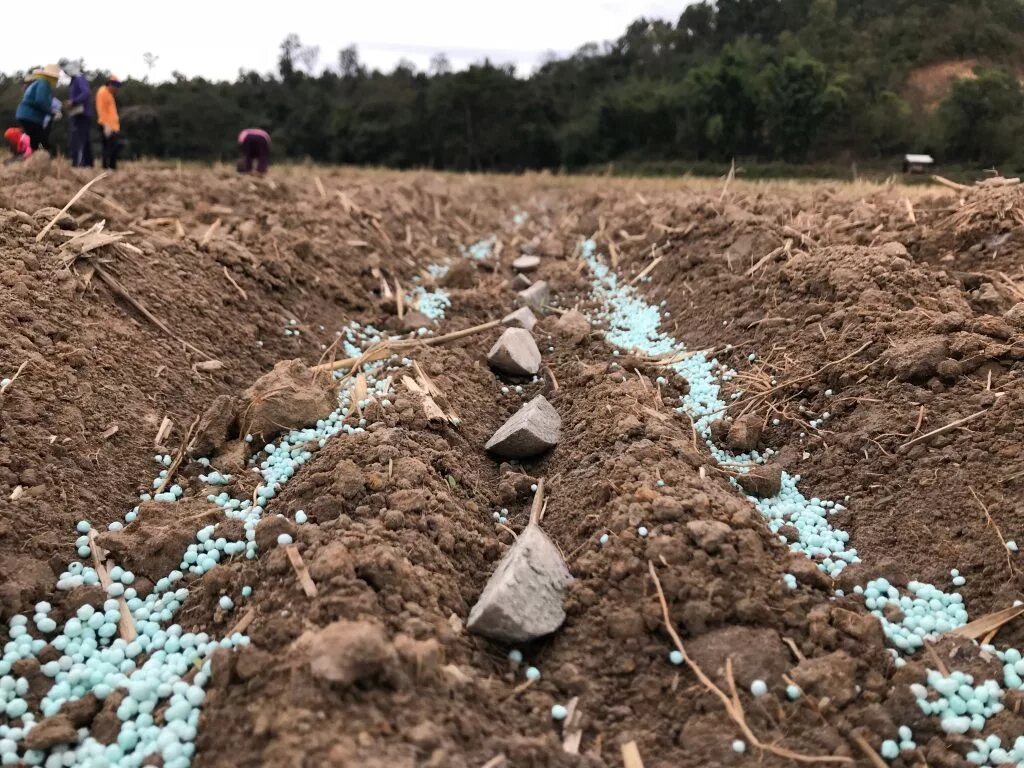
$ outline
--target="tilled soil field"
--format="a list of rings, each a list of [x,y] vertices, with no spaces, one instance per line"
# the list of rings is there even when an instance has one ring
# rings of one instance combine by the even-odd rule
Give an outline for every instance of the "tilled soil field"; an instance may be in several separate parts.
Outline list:
[[[0,170],[0,641],[0,764],[60,766],[412,766],[993,765],[1024,763],[1022,565],[1016,539],[1024,540],[1024,189],[999,182],[970,188],[571,180],[287,169],[257,180],[220,170],[138,166],[99,181],[59,213],[91,177],[36,163]]]

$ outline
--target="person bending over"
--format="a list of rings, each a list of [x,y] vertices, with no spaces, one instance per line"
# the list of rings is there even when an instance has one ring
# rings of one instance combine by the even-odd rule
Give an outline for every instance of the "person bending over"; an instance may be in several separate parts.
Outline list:
[[[267,172],[269,160],[269,154],[271,139],[267,132],[258,128],[248,128],[241,131],[238,137],[238,142],[241,155],[238,165],[238,172],[247,174],[252,172],[255,163],[256,172],[262,175]]]

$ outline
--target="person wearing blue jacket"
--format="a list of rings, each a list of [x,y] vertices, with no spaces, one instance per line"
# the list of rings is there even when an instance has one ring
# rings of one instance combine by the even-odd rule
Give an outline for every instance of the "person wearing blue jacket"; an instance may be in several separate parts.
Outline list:
[[[45,136],[44,124],[52,112],[53,93],[60,75],[60,69],[55,63],[31,72],[31,82],[25,90],[16,111],[16,118],[25,133],[29,136],[32,149],[36,151],[40,146],[49,151]]]
[[[77,63],[67,63],[64,68],[71,77],[68,104],[68,111],[70,116],[69,151],[73,167],[92,167],[94,163],[92,148],[91,132],[95,116],[90,84],[88,80]]]

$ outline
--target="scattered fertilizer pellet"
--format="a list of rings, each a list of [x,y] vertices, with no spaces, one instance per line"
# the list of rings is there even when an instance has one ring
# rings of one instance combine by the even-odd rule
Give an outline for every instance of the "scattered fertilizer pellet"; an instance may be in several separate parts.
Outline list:
[[[642,538],[648,537],[648,529],[644,526],[639,526],[637,529],[637,534]]]
[[[681,665],[684,661],[684,654],[677,649],[673,649],[675,650],[670,651],[669,656],[670,663],[676,666]]]
[[[530,667],[526,669],[525,675],[526,679],[530,681],[534,681],[540,678],[541,676],[540,670],[536,667]]]
[[[768,692],[768,687],[764,680],[756,679],[751,683],[750,690],[752,695],[756,698],[763,696]]]
[[[551,712],[551,717],[557,721],[562,721],[567,717],[568,713],[566,707],[560,704],[552,705]]]
[[[296,523],[300,524],[305,524],[308,519],[307,514],[302,510],[298,510],[295,514],[295,519]]]
[[[600,536],[599,541],[600,545],[605,545],[608,543],[609,539],[609,534],[605,533]]]
[[[801,696],[802,692],[798,685],[792,684],[786,685],[786,694],[788,699],[792,701],[798,700]]]
[[[232,600],[229,596],[225,595],[220,597],[219,601],[219,605],[222,610],[229,611],[233,609],[234,605]]]
[[[280,546],[287,546],[292,544],[293,540],[291,535],[286,533],[281,533],[277,538],[277,544]]]
[[[523,655],[521,651],[517,649],[513,649],[508,652],[508,657],[511,662],[518,665],[523,662]]]
[[[1013,552],[1018,552],[1018,546],[1015,540],[1006,540],[1006,547],[1008,551]]]
[[[732,742],[731,747],[733,751],[740,754],[745,753],[747,747],[746,742],[740,739],[736,739]]]

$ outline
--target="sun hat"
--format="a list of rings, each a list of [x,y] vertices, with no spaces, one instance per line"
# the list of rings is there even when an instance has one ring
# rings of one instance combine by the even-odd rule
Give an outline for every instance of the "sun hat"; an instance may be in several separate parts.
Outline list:
[[[60,78],[61,72],[61,68],[56,64],[50,64],[32,71],[32,76],[44,77],[55,80]]]

